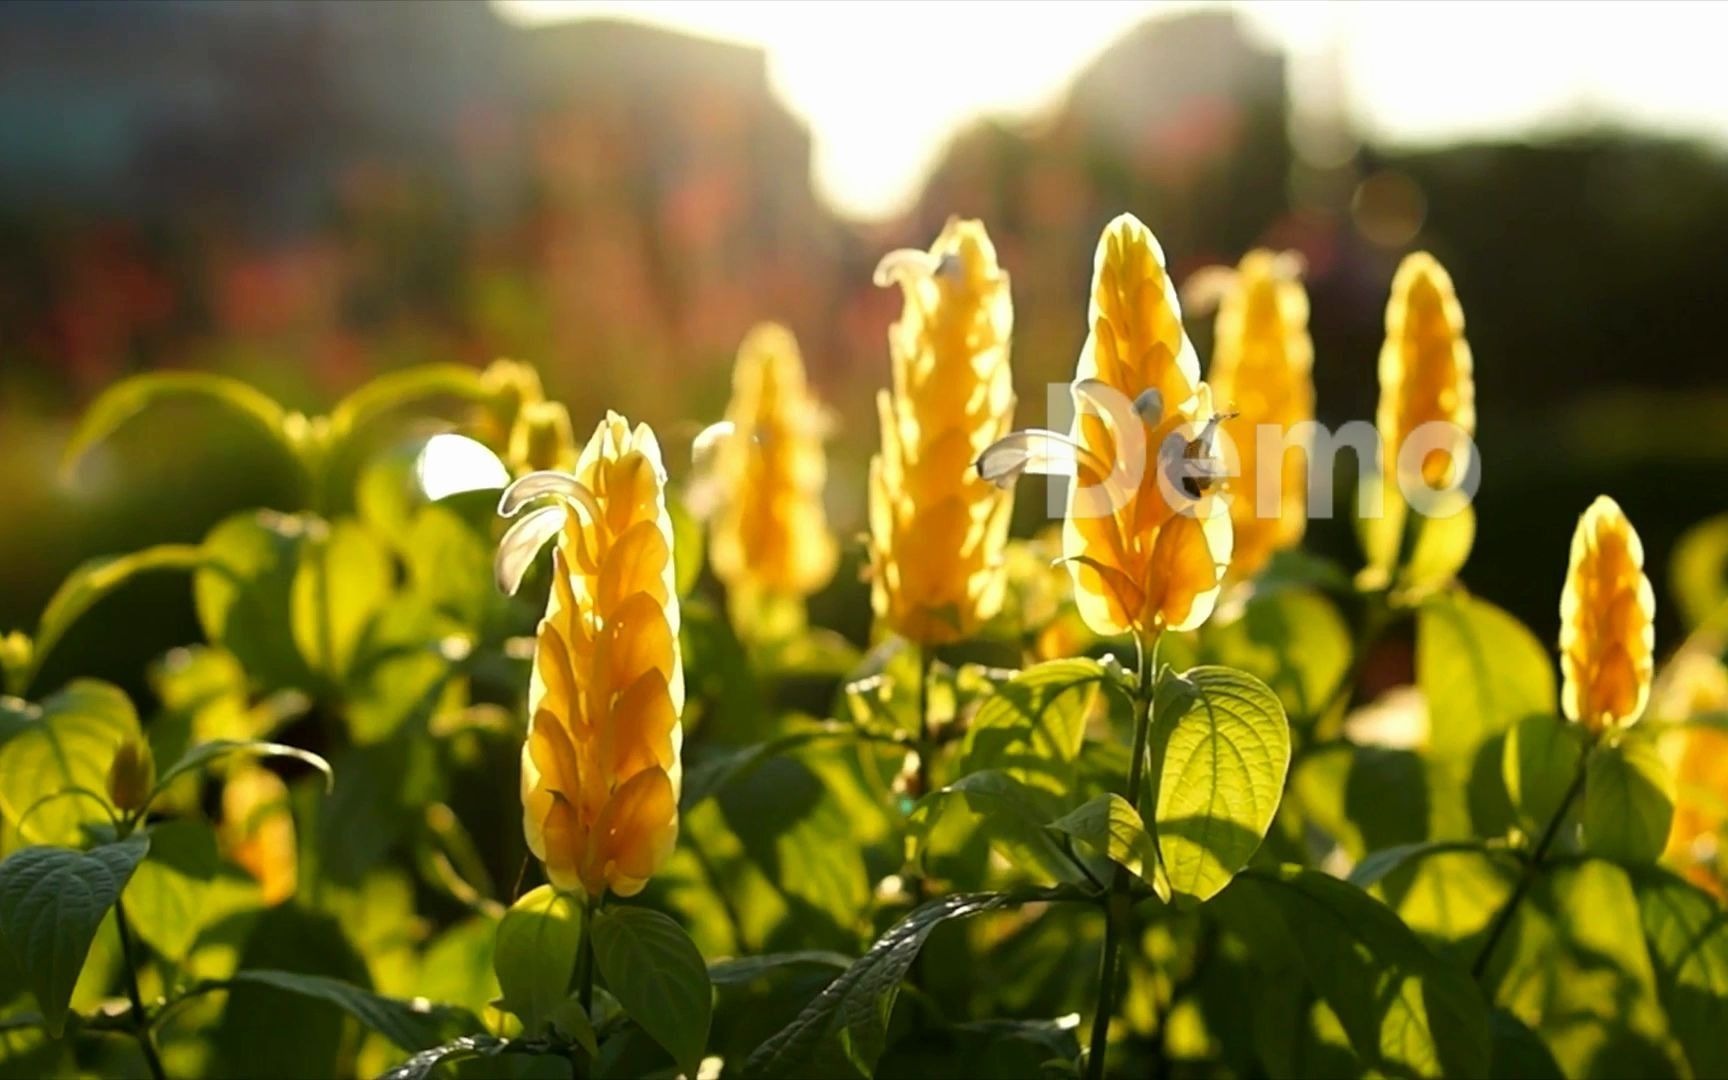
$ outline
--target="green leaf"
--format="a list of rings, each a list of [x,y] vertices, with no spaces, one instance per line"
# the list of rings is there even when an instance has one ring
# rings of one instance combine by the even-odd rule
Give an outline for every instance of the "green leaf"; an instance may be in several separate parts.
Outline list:
[[[1353,868],[1348,878],[1349,883],[1363,890],[1368,890],[1385,878],[1400,869],[1430,856],[1466,852],[1486,852],[1480,841],[1428,841],[1401,845],[1377,851],[1367,856]]]
[[[156,786],[156,793],[162,791],[178,777],[202,768],[229,754],[244,754],[260,758],[283,757],[295,759],[313,767],[325,776],[327,793],[334,788],[335,775],[331,765],[320,755],[294,746],[259,740],[236,740],[221,739],[199,744],[188,749],[185,754],[161,773]]]
[[[1680,536],[1670,560],[1670,587],[1687,628],[1696,627],[1715,617],[1720,619],[1723,606],[1728,603],[1728,514],[1721,514],[1694,525]]]
[[[125,889],[124,902],[130,925],[142,939],[163,958],[178,966],[185,961],[205,923],[205,902],[219,862],[214,831],[203,822],[172,821],[158,824],[149,829],[150,851]]]
[[[672,525],[676,592],[680,598],[689,595],[700,578],[704,560],[705,538],[701,523],[689,511],[680,500],[668,499],[667,509]]]
[[[142,833],[83,853],[60,847],[37,846],[20,849],[0,863],[0,945],[35,997],[51,1034],[58,1037],[64,1028],[68,1004],[96,932],[149,849],[149,838]]]
[[[81,842],[83,825],[109,821],[106,799],[76,793],[105,792],[108,769],[121,742],[140,736],[137,718],[130,700],[118,688],[93,680],[75,681],[37,706],[26,707],[5,725],[11,734],[0,733],[0,812],[30,840],[70,845]]]
[[[712,1017],[712,990],[706,965],[693,942],[679,924],[663,913],[640,907],[612,907],[595,916],[592,928],[593,955],[608,987],[626,1014],[675,1059],[686,1075],[694,1076],[706,1045]]]
[[[1717,903],[1708,895],[1664,870],[1645,866],[1632,872],[1631,878],[1659,994],[1672,1036],[1679,1042],[1696,1076],[1728,1076],[1728,1040],[1723,1037],[1728,1028],[1728,920]]]
[[[1591,754],[1587,767],[1583,818],[1585,845],[1590,852],[1620,863],[1652,863],[1664,852],[1673,814],[1673,779],[1652,741],[1628,737],[1617,744],[1600,746]]]
[[[1049,822],[1061,812],[1064,803],[1054,794],[1023,783],[1006,771],[988,770],[970,773],[925,798],[911,816],[920,859],[947,810],[957,802],[963,802],[988,844],[1027,873],[1050,880],[1075,881],[1083,879],[1049,829]]]
[[[1045,662],[1028,668],[999,685],[973,716],[957,769],[962,774],[985,770],[998,770],[1027,786],[1065,795],[1074,785],[1074,766],[1084,739],[1086,721],[1100,686],[1114,685],[1106,666],[1089,658]]]
[[[205,372],[166,371],[134,375],[108,388],[87,408],[67,445],[62,464],[62,475],[70,478],[86,453],[133,417],[160,401],[173,398],[201,399],[220,405],[282,445],[289,446],[284,430],[285,412],[277,403],[251,386],[230,377]]]
[[[820,950],[799,950],[790,952],[774,953],[713,961],[708,966],[709,980],[717,988],[745,984],[788,967],[807,966],[844,969],[852,963],[852,958],[835,952]]]
[[[1202,902],[1216,894],[1246,864],[1263,839],[1280,802],[1291,755],[1289,728],[1281,702],[1264,683],[1242,672],[1220,667],[1197,667],[1180,676],[1168,674],[1156,684],[1151,746],[1157,845],[1173,891]]]
[[[1420,607],[1417,623],[1416,682],[1428,706],[1429,735],[1425,757],[1429,773],[1431,835],[1438,838],[1499,833],[1508,824],[1502,772],[1505,751],[1499,737],[1528,716],[1558,714],[1553,665],[1547,651],[1520,622],[1490,603],[1458,593],[1434,595]],[[1471,790],[1472,777],[1488,777],[1488,789]]]
[[[942,923],[1037,900],[1065,898],[1069,892],[1046,889],[1031,889],[1010,893],[955,894],[922,905],[896,924],[801,1011],[794,1021],[759,1046],[743,1064],[744,1077],[788,1077],[800,1076],[871,1077],[886,1044],[888,1023],[901,982],[930,934]]]
[[[1334,605],[1315,589],[1288,587],[1255,594],[1245,606],[1240,617],[1226,624],[1208,623],[1202,634],[1200,654],[1206,663],[1236,668],[1261,679],[1277,694],[1292,718],[1312,721],[1350,669],[1353,648],[1352,637]]]
[[[100,600],[140,573],[172,569],[191,569],[199,563],[201,551],[197,546],[164,544],[121,556],[103,557],[86,561],[72,571],[49,600],[39,621],[30,662],[18,680],[17,692],[24,693],[47,656],[76,621]]]
[[[431,398],[452,397],[473,401],[482,401],[490,395],[479,370],[455,363],[432,363],[391,372],[376,377],[341,400],[329,414],[329,425],[332,441],[351,439],[387,413]]]
[[[392,591],[395,569],[386,546],[356,519],[343,519],[327,526],[315,521],[308,527],[290,592],[291,625],[295,644],[311,669],[342,686],[364,633]]]
[[[1540,836],[1560,808],[1575,778],[1583,749],[1576,729],[1557,716],[1533,713],[1518,720],[1508,732],[1503,751],[1503,777],[1508,797],[1520,828],[1530,837]]]
[[[1097,854],[1127,869],[1156,887],[1157,854],[1138,812],[1120,795],[1109,793],[1097,797],[1052,823],[1048,827],[1073,838]]]
[[[291,597],[308,519],[265,511],[236,514],[217,525],[203,541],[204,561],[194,576],[194,600],[200,623],[208,639],[234,655],[251,677],[266,689],[307,688],[312,677],[295,643],[291,615]]]
[[[478,1020],[448,1007],[405,1001],[380,995],[333,977],[276,970],[250,969],[239,971],[218,985],[233,987],[247,984],[264,986],[325,1002],[336,1006],[403,1049],[420,1050],[437,1045],[441,1038],[440,1027],[449,1020],[478,1027]]]
[[[1476,533],[1476,521],[1473,508],[1466,503],[1457,513],[1447,517],[1424,518],[1413,549],[1399,579],[1400,587],[1419,595],[1444,585],[1453,580],[1463,568],[1471,552]]]
[[[543,884],[517,900],[499,923],[494,954],[494,965],[506,1009],[521,1018],[525,1031],[537,1034],[566,999],[575,967],[582,934],[583,908],[579,899]]]
[[[1370,1070],[1389,1075],[1488,1076],[1490,1035],[1487,1009],[1479,990],[1463,969],[1440,961],[1384,906],[1355,887],[1316,871],[1284,866],[1274,871],[1249,870],[1238,876],[1212,905],[1226,925],[1250,946],[1249,964],[1276,968],[1279,958],[1300,974],[1336,1016],[1353,1050]]]

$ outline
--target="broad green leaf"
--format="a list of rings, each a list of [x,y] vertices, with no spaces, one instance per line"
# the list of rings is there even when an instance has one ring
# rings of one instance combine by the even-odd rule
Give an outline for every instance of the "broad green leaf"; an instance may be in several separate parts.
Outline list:
[[[1351,885],[1316,871],[1286,866],[1274,871],[1249,870],[1238,876],[1212,905],[1228,928],[1248,942],[1250,965],[1276,967],[1282,962],[1302,974],[1313,991],[1334,1013],[1352,1049],[1369,1070],[1390,1075],[1488,1076],[1490,1037],[1487,1008],[1479,991],[1464,969],[1440,961],[1383,905]]]
[[[1482,600],[1458,593],[1433,597],[1420,608],[1417,629],[1417,684],[1427,700],[1430,720],[1429,750],[1433,755],[1453,760],[1467,760],[1489,736],[1506,730],[1529,715],[1555,716],[1557,701],[1553,665],[1547,651],[1528,629],[1506,612]]]
[[[106,809],[106,775],[120,743],[141,734],[131,701],[118,688],[93,680],[78,680],[37,705],[20,709],[6,725],[10,732],[0,744],[0,812],[30,841],[71,845],[81,842],[83,825],[109,821],[110,812]]]
[[[720,960],[708,963],[709,981],[717,988],[744,984],[788,967],[805,966],[843,970],[852,963],[852,958],[835,952],[820,950],[801,950],[791,952],[773,953]]]
[[[1720,618],[1723,607],[1728,603],[1728,514],[1721,514],[1692,526],[1682,535],[1674,547],[1670,562],[1670,587],[1686,626],[1695,627],[1714,617]]]
[[[1279,697],[1291,717],[1312,721],[1350,669],[1353,647],[1351,635],[1334,605],[1315,589],[1289,587],[1260,592],[1248,601],[1238,618],[1228,623],[1209,622],[1201,635],[1200,654],[1206,663],[1230,667],[1247,672],[1266,683]]]
[[[387,413],[431,398],[450,397],[479,402],[490,396],[479,369],[452,363],[432,363],[386,373],[373,379],[341,400],[329,414],[329,428],[333,442],[352,438]]]
[[[469,628],[480,629],[501,598],[492,581],[492,545],[450,508],[440,505],[422,506],[414,516],[402,548],[409,583],[417,595],[441,613],[459,619]]]
[[[283,744],[259,740],[233,740],[221,739],[199,744],[189,748],[185,754],[162,772],[155,788],[159,792],[180,776],[198,770],[225,756],[239,754],[260,758],[282,757],[293,758],[313,767],[325,776],[327,792],[333,788],[335,777],[331,766],[324,758],[307,750]]]
[[[1100,687],[1110,683],[1109,669],[1097,661],[1085,659],[1051,661],[1028,668],[1001,684],[975,713],[968,731],[957,771],[961,774],[984,770],[1000,770],[1025,785],[1063,795],[1073,787],[1074,764],[1084,739],[1086,721]]]
[[[1563,1080],[1564,1076],[1552,1053],[1537,1034],[1514,1014],[1504,1009],[1495,1009],[1490,1015],[1492,1042],[1490,1076],[1507,1080]]]
[[[1348,878],[1350,883],[1360,889],[1368,890],[1392,873],[1418,861],[1432,856],[1466,852],[1482,852],[1486,850],[1479,841],[1430,841],[1402,845],[1374,852],[1365,858],[1353,868]]]
[[[294,640],[291,597],[308,519],[265,511],[241,513],[224,520],[208,534],[203,544],[204,561],[194,576],[194,597],[199,619],[208,639],[234,655],[256,683],[267,689],[308,688],[312,678]]]
[[[1578,730],[1556,716],[1533,713],[1520,719],[1508,730],[1503,753],[1503,777],[1508,797],[1520,828],[1530,837],[1539,837],[1559,810],[1576,776],[1583,751]]]
[[[1083,1035],[1075,1016],[1066,1021],[993,1018],[960,1023],[929,1025],[914,1029],[888,1049],[881,1062],[878,1074],[885,1077],[964,1077],[968,1080],[1040,1080],[1079,1076],[1071,1066],[1080,1056],[1079,1037]]]
[[[125,889],[124,902],[131,928],[165,960],[177,966],[185,962],[205,923],[205,902],[218,862],[215,832],[205,823],[190,821],[173,821],[156,824],[149,830],[150,850]]]
[[[1429,770],[1431,836],[1438,838],[1494,834],[1506,828],[1508,810],[1501,777],[1504,754],[1502,735],[1529,715],[1552,716],[1558,713],[1552,661],[1547,651],[1526,628],[1506,612],[1482,600],[1458,593],[1430,596],[1417,613],[1416,682],[1428,706],[1429,728],[1425,757]],[[1472,780],[1485,777],[1489,783],[1472,791]]]
[[[1097,797],[1052,823],[1047,827],[1071,837],[1101,857],[1125,868],[1149,883],[1156,885],[1157,854],[1138,812],[1126,799],[1114,793],[1108,793]]]
[[[1037,900],[1055,899],[1069,894],[1055,890],[1034,889],[1011,893],[954,894],[922,905],[896,924],[801,1011],[794,1021],[758,1047],[742,1067],[745,1077],[871,1077],[886,1045],[888,1022],[902,981],[929,935],[942,923]]]
[[[1659,995],[1667,1015],[1668,1029],[1681,1046],[1696,1076],[1728,1076],[1728,956],[1728,920],[1717,903],[1708,895],[1665,870],[1646,866],[1630,873]]]
[[[1486,969],[1484,987],[1495,988],[1495,999],[1540,1036],[1566,1076],[1683,1076],[1675,1056],[1652,962],[1656,958],[1644,939],[1640,906],[1626,871],[1601,859],[1553,861],[1526,894]],[[1466,963],[1480,950],[1479,934],[1454,956]]]
[[[1359,506],[1355,511],[1355,528],[1368,563],[1360,581],[1364,588],[1392,587],[1411,596],[1423,596],[1453,580],[1466,563],[1474,542],[1476,525],[1473,508],[1465,503],[1457,513],[1444,517],[1424,517],[1411,511],[1390,475],[1383,486],[1384,514],[1376,518],[1362,517]]]
[[[345,681],[363,634],[390,594],[395,572],[388,550],[358,519],[343,519],[327,526],[316,522],[308,527],[290,592],[291,623],[295,644],[311,669],[341,686]]]
[[[248,984],[264,986],[333,1004],[402,1048],[411,1051],[438,1045],[442,1024],[449,1019],[478,1027],[478,1021],[460,1010],[386,997],[333,977],[276,970],[249,969],[238,971],[220,984],[229,987]]]
[[[63,475],[71,477],[84,455],[133,417],[160,401],[175,398],[202,399],[218,405],[255,426],[258,430],[283,446],[290,445],[284,431],[285,412],[274,400],[241,381],[212,373],[187,371],[161,371],[131,376],[108,388],[85,411],[67,445],[62,464]]]
[[[686,764],[681,793],[681,810],[686,813],[706,799],[747,776],[773,757],[794,751],[818,740],[845,738],[856,734],[853,728],[843,724],[823,724],[799,728],[765,741],[735,748],[713,748],[698,761]]]
[[[494,970],[494,956],[497,933],[497,920],[475,915],[450,927],[428,942],[421,959],[421,971],[417,985],[420,994],[432,1000],[458,1006],[482,1015],[490,1003],[499,999],[501,992]]]
[[[494,953],[494,965],[506,1009],[522,1019],[525,1031],[537,1034],[566,998],[576,964],[583,928],[583,908],[580,900],[544,884],[519,898],[499,923]]]
[[[1263,682],[1230,668],[1197,667],[1180,676],[1167,673],[1156,685],[1151,744],[1152,805],[1156,807],[1154,835],[1173,891],[1201,902],[1215,895],[1248,861],[1262,841],[1280,802],[1291,755],[1290,733],[1281,702]]]
[[[1294,767],[1288,797],[1308,826],[1320,830],[1354,860],[1364,859],[1370,852],[1425,841],[1430,835],[1430,778],[1423,759],[1413,751],[1379,746],[1359,746],[1343,742],[1311,748]]]
[[[1467,503],[1454,515],[1424,519],[1399,578],[1400,587],[1418,596],[1446,584],[1454,579],[1463,568],[1471,552],[1476,534],[1476,522],[1473,508]]]
[[[97,930],[149,849],[149,838],[142,833],[83,852],[58,847],[38,846],[19,849],[0,863],[0,945],[35,997],[51,1033],[58,1037],[64,1029],[68,1003]]]
[[[462,652],[447,652],[446,642],[470,642],[472,630],[450,616],[434,610],[423,596],[399,593],[387,599],[371,621],[348,673],[345,691],[346,719],[350,736],[357,745],[369,745],[388,740],[414,722],[424,723],[449,704],[453,712],[467,703],[460,700],[459,670],[453,660]]]
[[[706,1044],[712,1017],[712,990],[706,965],[687,933],[670,917],[647,908],[622,906],[605,909],[593,919],[591,940],[597,966],[625,1013],[666,1051],[688,1075],[695,1075]]]
[[[30,661],[16,690],[23,694],[46,658],[73,624],[96,603],[140,573],[162,570],[189,570],[198,564],[202,552],[197,546],[164,544],[125,555],[87,560],[72,571],[49,600],[39,621]]]
[[[1673,816],[1673,778],[1652,741],[1628,737],[1615,744],[1600,746],[1591,754],[1587,767],[1583,819],[1585,846],[1591,853],[1616,861],[1628,863],[1652,863],[1663,853]]]
[[[989,844],[1021,869],[1040,878],[1061,881],[1084,880],[1049,829],[1049,822],[1061,812],[1064,804],[1055,794],[1024,784],[1006,771],[984,770],[968,774],[923,799],[912,817],[921,860],[943,818],[956,803],[962,803]]]

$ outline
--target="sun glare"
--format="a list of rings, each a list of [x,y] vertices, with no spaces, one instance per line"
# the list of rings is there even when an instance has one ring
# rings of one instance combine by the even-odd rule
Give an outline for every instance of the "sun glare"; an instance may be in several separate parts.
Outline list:
[[[620,0],[494,0],[509,17],[528,24],[576,18],[621,17],[764,48],[777,92],[813,131],[816,186],[842,213],[875,218],[903,209],[955,130],[980,117],[1028,118],[1054,106],[1074,73],[1125,31],[1155,14],[1213,6],[1194,0],[1128,3],[1012,4],[982,9],[965,3],[788,5],[756,2],[624,2]],[[1251,30],[1292,55],[1294,105],[1304,108],[1304,91],[1343,95],[1341,105],[1369,134],[1397,142],[1425,142],[1575,127],[1604,119],[1728,141],[1728,81],[1716,78],[1713,51],[1721,36],[1698,23],[1728,27],[1728,6],[1646,3],[1633,21],[1611,5],[1576,7],[1562,20],[1545,4],[1466,5],[1418,3],[1391,5],[1240,2]]]

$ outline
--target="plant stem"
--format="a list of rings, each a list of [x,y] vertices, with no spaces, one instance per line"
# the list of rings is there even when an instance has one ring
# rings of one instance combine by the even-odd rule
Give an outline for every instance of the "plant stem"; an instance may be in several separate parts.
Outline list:
[[[1106,930],[1100,966],[1098,1001],[1090,1036],[1087,1067],[1087,1080],[1100,1080],[1104,1075],[1110,1025],[1118,976],[1120,945],[1132,905],[1129,893],[1129,871],[1118,862],[1113,869],[1110,891],[1106,901]],[[1154,707],[1155,651],[1147,647],[1147,640],[1142,636],[1137,638],[1139,679],[1130,766],[1124,796],[1131,805],[1138,809]]]
[[[133,959],[132,937],[122,903],[116,898],[115,907],[116,925],[121,944],[122,964],[134,1022],[134,1034],[154,1080],[165,1080],[166,1075],[150,1035],[149,1023],[138,984]]]
[[[917,764],[915,776],[915,801],[927,796],[931,789],[931,762],[936,748],[931,731],[929,703],[929,687],[935,659],[934,648],[928,645],[919,645],[918,673],[916,694],[918,722],[916,744]],[[927,881],[919,874],[906,882],[914,908],[928,899]]]
[[[1482,982],[1495,949],[1509,926],[1517,908],[1539,876],[1541,864],[1553,843],[1579,794],[1583,791],[1591,750],[1587,749],[1580,757],[1576,773],[1560,805],[1547,825],[1511,894],[1494,918],[1487,936],[1472,965],[1471,974],[1478,983]]]
[[[579,1001],[584,1011],[592,1022],[594,980],[594,961],[592,943],[592,923],[599,910],[599,904],[592,896],[585,901],[584,920],[578,954],[577,970]]]

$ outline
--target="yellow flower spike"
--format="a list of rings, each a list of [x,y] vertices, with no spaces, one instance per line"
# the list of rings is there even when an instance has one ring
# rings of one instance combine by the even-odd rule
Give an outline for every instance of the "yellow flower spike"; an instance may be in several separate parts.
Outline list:
[[[1147,639],[1166,629],[1191,630],[1210,616],[1231,557],[1233,538],[1229,515],[1210,491],[1202,489],[1198,499],[1185,498],[1172,481],[1178,460],[1211,455],[1205,425],[1213,419],[1210,389],[1200,381],[1198,362],[1182,327],[1179,304],[1158,241],[1139,219],[1126,213],[1107,225],[1097,247],[1089,316],[1091,329],[1076,368],[1077,417],[1071,434],[1077,461],[1064,524],[1064,555],[1073,578],[1078,608],[1088,628],[1104,636],[1132,631]],[[1122,490],[1106,513],[1096,510],[1097,493],[1110,485],[1112,477],[1137,487]],[[1095,404],[1100,397],[1133,404],[1132,413]],[[1143,425],[1130,433],[1122,424]]]
[[[1314,420],[1313,346],[1308,330],[1309,305],[1306,293],[1288,258],[1263,249],[1247,253],[1220,298],[1209,378],[1215,400],[1235,415],[1220,424],[1239,461],[1229,493],[1235,546],[1229,576],[1242,581],[1262,570],[1273,553],[1299,544],[1306,526],[1307,462],[1304,452],[1286,452],[1276,472],[1268,471],[1267,480],[1276,480],[1275,493],[1259,490],[1257,434],[1261,425],[1275,425],[1287,433],[1293,425]],[[1261,502],[1276,513],[1262,515]]]
[[[731,429],[716,448],[713,468],[722,501],[711,527],[711,561],[717,577],[733,592],[805,597],[827,584],[836,569],[837,547],[829,532],[823,500],[827,469],[822,443],[827,415],[808,387],[802,358],[792,332],[774,323],[752,328],[740,347],[734,371],[732,395],[725,417]]]
[[[1397,455],[1406,438],[1423,425],[1435,421],[1448,423],[1463,437],[1474,437],[1476,421],[1472,355],[1464,334],[1464,316],[1449,274],[1431,254],[1416,251],[1402,261],[1393,279],[1386,317],[1386,335],[1378,363],[1381,392],[1377,415],[1386,477],[1394,480]],[[1460,440],[1451,444],[1451,454],[1429,453],[1420,465],[1423,478],[1430,486],[1443,486],[1465,459],[1461,456],[1467,449]]]
[[[500,453],[506,451],[520,414],[525,406],[545,400],[542,384],[536,370],[528,363],[507,359],[496,359],[482,372],[482,382],[487,392],[487,399],[476,408],[470,425],[476,439]]]
[[[543,470],[521,477],[503,493],[499,513],[513,518],[533,501],[548,503],[518,519],[501,541],[495,568],[500,588],[513,593],[541,547],[554,541],[552,586],[538,634],[528,699],[530,723],[523,751],[521,788],[526,841],[556,888],[628,896],[639,892],[670,855],[677,837],[684,682],[678,639],[680,616],[674,576],[672,527],[665,500],[666,475],[657,438],[645,424],[633,428],[617,413],[607,413],[570,473]]]
[[[1681,723],[1704,714],[1728,712],[1728,667],[1709,653],[1682,648],[1666,666],[1656,683],[1651,708],[1651,717],[1676,726],[1662,736],[1662,752],[1675,776],[1676,796],[1674,814],[1664,856],[1694,883],[1726,900],[1725,880],[1715,868],[1728,869],[1720,844],[1728,827],[1728,732],[1706,725]]]
[[[1012,311],[1008,275],[999,267],[991,241],[980,222],[952,218],[929,251],[898,251],[885,256],[876,272],[877,285],[900,284],[904,300],[902,315],[889,331],[893,387],[878,394],[883,449],[871,463],[869,498],[869,552],[873,607],[878,619],[895,632],[924,645],[947,644],[970,636],[1002,607],[1006,578],[1004,555],[1013,495],[983,480],[971,466],[985,449],[1009,432],[1014,404],[1009,364]]]
[[[1652,683],[1655,599],[1651,585],[1643,570],[1644,554],[1641,541],[1619,506],[1607,496],[1600,496],[1581,517],[1572,541],[1569,567],[1561,601],[1560,653],[1563,675],[1562,706],[1567,719],[1582,725],[1594,736],[1610,728],[1628,724],[1641,715],[1648,700]]]
[[[512,473],[518,474],[538,470],[570,471],[576,464],[576,447],[569,413],[563,404],[549,401],[530,401],[523,404],[512,428],[505,458]]]

